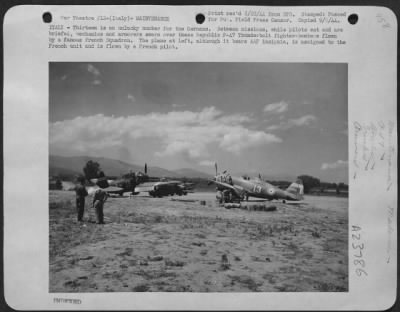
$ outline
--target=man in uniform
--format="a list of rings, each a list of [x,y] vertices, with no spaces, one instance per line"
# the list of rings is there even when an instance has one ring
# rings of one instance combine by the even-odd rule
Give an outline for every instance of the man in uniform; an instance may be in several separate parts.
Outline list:
[[[100,188],[95,191],[93,198],[92,207],[95,208],[96,216],[96,223],[99,224],[104,224],[104,217],[103,210],[104,204],[108,197],[108,196],[107,192]]]
[[[131,195],[134,195],[135,194],[135,190],[137,182],[136,175],[135,173],[131,172],[130,179]]]
[[[78,184],[75,186],[76,200],[77,218],[78,222],[82,222],[83,220],[85,202],[85,198],[88,194],[88,193],[84,185],[84,181],[85,181],[84,177],[80,176],[79,178],[78,176]]]

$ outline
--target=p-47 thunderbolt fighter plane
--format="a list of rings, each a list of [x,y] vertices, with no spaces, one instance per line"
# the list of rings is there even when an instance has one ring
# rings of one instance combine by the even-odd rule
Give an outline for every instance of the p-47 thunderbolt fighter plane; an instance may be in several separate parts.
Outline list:
[[[147,174],[147,164],[145,164],[144,172],[130,172],[124,175],[119,179],[112,179],[108,178],[103,175],[99,178],[91,179],[91,182],[97,184],[94,186],[89,188],[88,192],[91,194],[95,192],[95,190],[101,187],[108,193],[122,196],[124,192],[131,192],[132,195],[136,195],[140,192],[145,192],[154,197],[159,197],[171,195],[185,195],[193,190],[193,183],[186,183],[179,181],[173,181],[155,177],[149,177]]]
[[[192,191],[193,185],[192,183],[185,183],[181,181],[169,180],[162,178],[149,177],[147,174],[147,164],[145,164],[145,172],[143,173],[140,172],[136,174],[137,178],[137,183],[135,189],[135,193],[143,192],[147,192],[150,196],[155,197],[161,197],[171,195],[185,195],[189,192]]]
[[[263,198],[269,200],[282,200],[283,202],[290,201],[299,201],[303,200],[303,192],[304,188],[301,180],[299,179],[291,184],[285,191],[264,181],[259,178],[255,178],[251,179],[243,177],[234,177],[225,171],[221,174],[217,174],[211,182],[216,184],[217,188],[217,198],[222,198],[226,192],[227,191],[232,198],[244,199],[248,200],[249,197]]]
[[[125,190],[124,188],[116,184],[116,180],[105,178],[107,177],[100,177],[102,178],[98,178],[90,179],[91,182],[95,184],[95,186],[92,186],[88,188],[88,192],[90,196],[91,195],[100,187],[110,195],[117,195],[122,196]]]

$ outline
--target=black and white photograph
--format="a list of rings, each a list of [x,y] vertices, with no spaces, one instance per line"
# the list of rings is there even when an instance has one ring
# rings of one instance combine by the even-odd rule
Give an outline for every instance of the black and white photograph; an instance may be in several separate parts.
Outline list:
[[[49,293],[153,292],[349,292],[349,214],[348,63],[190,62],[53,62],[49,63]]]
[[[397,11],[385,6],[306,6],[280,5],[21,5],[10,7],[4,15],[3,158],[4,167],[3,240],[4,301],[13,310],[192,310],[279,311],[306,310],[336,311],[389,310],[397,299],[397,208],[398,204],[397,87]]]

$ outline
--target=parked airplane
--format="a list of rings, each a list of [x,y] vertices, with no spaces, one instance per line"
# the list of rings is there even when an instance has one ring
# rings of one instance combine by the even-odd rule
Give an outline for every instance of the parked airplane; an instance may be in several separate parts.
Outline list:
[[[102,177],[98,178],[90,179],[91,182],[95,184],[95,186],[88,187],[88,192],[90,196],[92,194],[100,187],[109,194],[112,195],[117,195],[122,196],[125,191],[126,190],[122,187],[118,186],[116,183],[117,180],[110,179],[105,177]]]
[[[97,185],[88,189],[89,194],[93,193],[99,187],[101,187],[108,193],[122,196],[124,192],[131,192],[132,195],[136,195],[140,192],[145,192],[154,197],[159,197],[171,195],[185,195],[193,190],[193,183],[186,183],[179,181],[166,180],[165,178],[149,177],[147,173],[147,165],[145,163],[144,172],[130,172],[124,175],[119,179],[112,179],[104,176],[95,179],[91,179],[91,182]]]
[[[218,174],[217,169],[217,165],[215,165],[216,171],[216,176],[209,182],[215,183],[217,187],[217,199],[224,200],[227,194],[231,199],[248,200],[249,197],[263,198],[269,200],[281,200],[285,203],[287,201],[299,201],[303,200],[303,195],[304,187],[302,181],[299,179],[291,184],[285,191],[262,180],[260,177],[251,179],[246,177],[238,177],[232,176],[225,171],[221,174]]]
[[[161,197],[175,194],[180,196],[185,195],[193,189],[193,183],[185,183],[181,181],[175,180],[168,180],[164,178],[159,178],[149,177],[147,174],[147,164],[145,164],[144,173],[140,172],[135,175],[138,177],[137,183],[135,189],[136,194],[140,192],[147,192],[150,196],[157,197]]]

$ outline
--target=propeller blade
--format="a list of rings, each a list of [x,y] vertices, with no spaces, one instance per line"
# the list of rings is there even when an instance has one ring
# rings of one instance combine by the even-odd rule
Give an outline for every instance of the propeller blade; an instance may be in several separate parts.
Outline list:
[[[147,163],[145,163],[144,172],[146,175],[147,173]]]
[[[217,163],[215,161],[215,171],[216,175],[215,173],[216,177],[218,175],[217,170]]]

